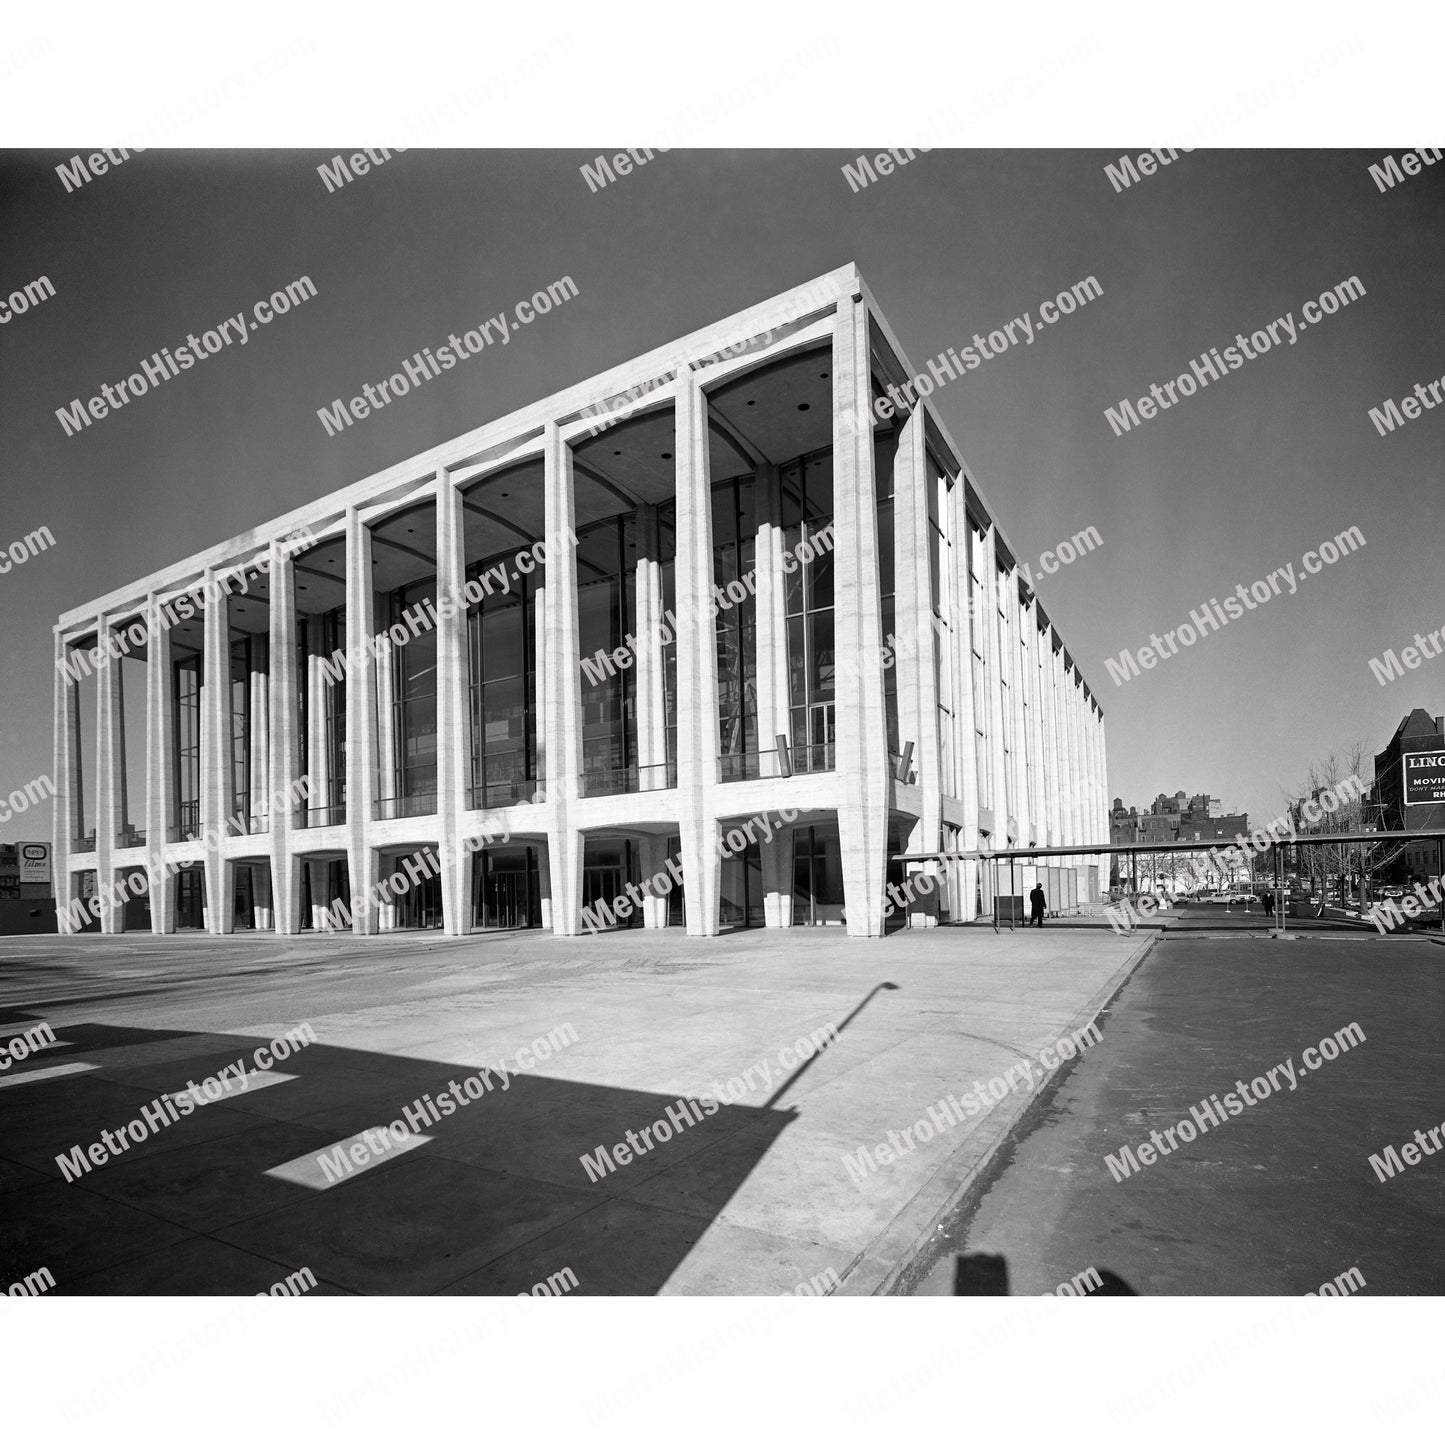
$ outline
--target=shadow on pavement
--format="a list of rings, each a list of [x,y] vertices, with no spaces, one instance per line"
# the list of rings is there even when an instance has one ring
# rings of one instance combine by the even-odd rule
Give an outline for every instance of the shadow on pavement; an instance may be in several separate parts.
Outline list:
[[[265,1038],[80,1024],[60,1029],[57,1043],[0,1072],[0,1282],[48,1268],[61,1295],[256,1294],[304,1267],[319,1281],[312,1293],[515,1294],[570,1270],[578,1283],[566,1293],[646,1295],[661,1290],[795,1114],[789,1109],[729,1105],[699,1121],[670,1095],[520,1073],[432,1123],[416,1102],[478,1077],[481,1069],[313,1043],[224,1097],[153,1131],[112,1158],[100,1132],[116,1135],[162,1095],[178,1093],[244,1058],[248,1070]],[[356,1135],[402,1120],[408,1107],[425,1123],[422,1140],[332,1184],[315,1160]],[[656,1127],[651,1147],[594,1181],[579,1160]],[[55,1159],[99,1142],[107,1161],[67,1183]],[[37,1021],[13,1014],[0,1024],[0,1043]]]

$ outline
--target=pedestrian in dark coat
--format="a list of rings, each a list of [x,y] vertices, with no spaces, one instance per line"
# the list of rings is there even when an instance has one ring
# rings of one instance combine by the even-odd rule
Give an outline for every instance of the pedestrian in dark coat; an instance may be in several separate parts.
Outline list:
[[[1036,883],[1029,896],[1031,908],[1030,924],[1036,923],[1042,929],[1046,908],[1046,897],[1041,887]]]

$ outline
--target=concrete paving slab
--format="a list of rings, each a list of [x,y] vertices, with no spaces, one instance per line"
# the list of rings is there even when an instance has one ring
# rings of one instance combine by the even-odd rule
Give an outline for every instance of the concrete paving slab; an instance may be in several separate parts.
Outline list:
[[[781,1293],[833,1270],[844,1293],[884,1288],[946,1205],[1007,1136],[1028,1096],[1014,1094],[965,1127],[854,1185],[840,1157],[912,1123],[938,1098],[989,1078],[1077,1025],[1121,979],[1143,941],[1087,929],[994,935],[991,930],[933,929],[867,942],[820,929],[689,940],[673,929],[570,940],[530,935],[442,940],[402,934],[367,940],[166,940],[158,946],[87,937],[50,945],[44,968],[0,975],[0,1008],[37,986],[72,1000],[52,1011],[57,1027],[92,1022],[135,1034],[114,1048],[144,1050],[153,1030],[194,1031],[226,1061],[306,1019],[319,1040],[283,1066],[298,1078],[237,1106],[214,1104],[186,1123],[229,1113],[238,1130],[272,1129],[283,1099],[289,1119],[333,1142],[396,1117],[415,1099],[570,1022],[579,1038],[511,1086],[428,1128],[427,1145],[325,1192],[206,1232],[257,1255],[308,1266],[347,1290],[421,1293],[462,1284],[525,1288],[564,1265],[628,1292]],[[660,1118],[666,1106],[764,1063],[772,1077],[749,1091],[735,1120],[687,1130],[594,1184],[577,1159]],[[780,1051],[828,1023],[843,1028],[835,1042],[801,1068],[781,1062]],[[146,974],[147,993],[118,993],[99,966],[121,956]],[[574,1228],[578,1257],[561,1261],[544,1239]],[[94,1127],[56,1145],[54,1117],[36,1131],[49,1150],[96,1137]],[[160,1192],[186,1177],[181,1159],[155,1175]],[[36,944],[3,941],[0,961]],[[603,1250],[634,1261],[624,1269],[603,1263]],[[12,1118],[0,1097],[0,1128]]]

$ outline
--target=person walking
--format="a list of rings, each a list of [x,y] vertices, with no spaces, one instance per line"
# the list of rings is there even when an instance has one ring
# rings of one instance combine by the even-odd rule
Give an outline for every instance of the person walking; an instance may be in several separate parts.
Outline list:
[[[1030,924],[1035,923],[1042,929],[1046,907],[1046,897],[1040,885],[1036,883],[1029,896],[1031,908]]]

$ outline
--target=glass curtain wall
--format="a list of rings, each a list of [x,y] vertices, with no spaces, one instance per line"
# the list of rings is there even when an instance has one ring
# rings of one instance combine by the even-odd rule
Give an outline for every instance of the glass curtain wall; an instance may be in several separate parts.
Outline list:
[[[431,616],[427,606],[435,601],[435,577],[427,577],[387,593],[387,609],[382,631],[400,623],[409,634],[405,643],[391,645],[391,696],[383,705],[391,707],[392,756],[379,758],[381,772],[379,814],[382,818],[428,815],[437,810],[437,634],[434,626],[426,626],[413,635],[403,622],[403,614],[420,610],[423,616]]]
[[[594,660],[599,651],[610,654],[636,633],[635,566],[642,537],[636,512],[605,519],[581,530],[576,551],[580,657]],[[583,668],[581,683],[582,725],[582,796],[638,791],[635,666],[599,665],[595,660],[591,668]]]
[[[714,596],[719,608],[715,626],[719,693],[719,746],[722,781],[758,776],[758,742],[755,551],[757,526],[754,476],[747,474],[712,485],[713,572]]]
[[[535,589],[546,585],[540,577],[517,576],[509,592],[486,595],[467,611],[471,753],[469,806],[474,809],[495,808],[530,799],[537,790],[536,767],[537,718],[536,714]],[[500,559],[491,557],[467,569],[468,581],[486,574]]]
[[[835,767],[836,733],[834,613],[834,562],[830,535],[822,551],[785,578],[791,735],[794,771],[830,771]],[[785,548],[795,550],[831,525],[833,514],[833,474],[831,446],[796,460],[779,469]]]

